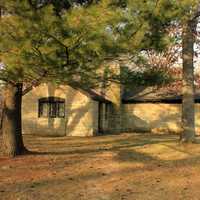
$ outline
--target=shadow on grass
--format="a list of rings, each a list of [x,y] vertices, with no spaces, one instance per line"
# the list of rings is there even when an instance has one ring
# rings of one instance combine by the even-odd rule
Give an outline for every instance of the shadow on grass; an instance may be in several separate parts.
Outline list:
[[[38,156],[47,155],[51,156],[55,155],[61,155],[65,156],[70,155],[74,156],[80,155],[84,156],[93,155],[109,152],[114,153],[116,161],[121,162],[139,162],[148,164],[150,161],[161,162],[164,164],[177,163],[183,163],[190,159],[193,163],[197,162],[198,158],[199,157],[193,158],[197,155],[193,155],[188,148],[180,148],[178,141],[178,137],[173,135],[154,135],[146,134],[148,135],[140,134],[124,134],[117,136],[100,136],[93,138],[68,138],[51,138],[45,138],[29,137],[25,138],[25,141],[29,150],[25,155],[31,155]],[[136,149],[145,147],[145,149],[151,148],[150,145],[155,145],[159,144],[175,152],[187,154],[189,158],[184,160],[177,159],[170,162],[170,160],[164,161],[156,156],[154,154],[152,157],[151,153],[138,152]],[[199,145],[198,143],[193,145]]]
[[[120,138],[113,139],[109,137],[108,139],[105,135],[102,142],[97,140],[101,137],[96,138],[96,140],[88,142],[87,140],[83,139],[86,142],[81,142],[77,141],[77,143],[69,144],[69,146],[68,147],[66,142],[66,144],[48,144],[50,145],[45,147],[46,151],[30,151],[29,154],[34,155],[66,155],[81,154],[79,155],[96,153],[111,152],[119,152],[125,149],[131,148],[142,147],[146,145],[158,144],[163,143],[170,143],[175,141],[177,140],[173,137],[175,136],[164,138],[163,140],[163,138],[159,136],[151,138],[150,137],[146,138],[145,137],[141,138],[140,135],[136,137],[132,136],[124,138],[123,137],[119,139]],[[40,149],[44,149],[45,144],[35,144],[36,147],[40,146]],[[56,149],[53,152],[52,149]]]
[[[116,180],[121,179],[129,180],[133,182],[135,181],[128,178],[134,173],[144,173],[144,171],[163,170],[159,172],[163,174],[163,178],[168,173],[176,173],[177,167],[190,166],[190,167],[199,166],[200,162],[200,155],[189,153],[190,149],[183,150],[185,149],[174,146],[177,139],[177,137],[171,136],[143,136],[128,137],[124,138],[116,138],[112,140],[111,138],[104,137],[104,141],[99,142],[98,137],[95,141],[93,138],[91,143],[84,139],[85,143],[80,143],[80,140],[75,140],[74,147],[72,148],[64,146],[67,150],[62,150],[64,144],[53,151],[50,147],[46,146],[47,152],[38,151],[28,152],[32,155],[72,155],[79,154],[81,157],[74,157],[77,161],[76,165],[72,162],[67,163],[73,168],[75,166],[77,167],[79,163],[85,165],[81,162],[87,158],[89,163],[83,173],[76,172],[74,173],[67,171],[59,177],[52,176],[48,177],[42,177],[41,180],[21,182],[10,184],[7,188],[7,184],[3,187],[7,193],[15,191],[19,188],[27,193],[31,191],[33,196],[34,196],[38,189],[40,188],[44,195],[48,188],[51,188],[50,195],[54,195],[54,199],[59,199],[59,195],[52,190],[62,187],[66,198],[69,193],[74,195],[73,199],[79,199],[76,195],[82,186],[88,181],[94,181],[104,183],[104,181],[112,180],[112,177],[116,177]],[[153,144],[160,144],[163,148],[163,146],[170,150],[176,152],[185,153],[189,154],[187,158],[176,160],[167,160],[163,160],[156,156],[151,155],[148,151],[144,152],[139,152],[138,149],[145,146],[145,150],[149,148]],[[116,170],[116,167],[109,169],[109,166],[106,174],[103,170],[103,166],[101,158],[96,162],[99,162],[102,168],[95,167],[89,168],[93,162],[90,163],[90,158],[87,154],[93,153],[94,156],[99,156],[94,153],[103,153],[108,151],[114,153],[111,161],[109,162],[120,167]],[[63,170],[68,165],[65,165],[63,158],[55,162],[56,167],[62,166],[58,170]],[[141,163],[144,165],[135,165],[135,163]],[[122,165],[125,163],[131,164],[133,165]],[[71,184],[75,187],[70,188]],[[169,171],[164,169],[173,169]],[[83,157],[84,153],[86,157]]]

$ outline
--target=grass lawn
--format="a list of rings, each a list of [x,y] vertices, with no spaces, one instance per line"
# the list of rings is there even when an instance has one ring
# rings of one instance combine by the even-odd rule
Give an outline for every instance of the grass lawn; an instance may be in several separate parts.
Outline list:
[[[178,137],[170,135],[130,134],[123,134],[119,135],[104,136],[85,138],[75,138],[69,137],[57,138],[25,136],[25,143],[29,150],[36,152],[31,155],[20,156],[14,159],[10,159],[0,156],[0,199],[3,200],[141,200],[200,200],[200,144],[186,145],[182,145],[178,144]]]

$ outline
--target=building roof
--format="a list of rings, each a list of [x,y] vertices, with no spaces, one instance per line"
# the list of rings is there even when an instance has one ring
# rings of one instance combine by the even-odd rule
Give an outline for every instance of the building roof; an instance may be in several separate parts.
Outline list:
[[[105,103],[111,103],[111,101],[104,95],[97,91],[93,89],[85,88],[78,87],[73,85],[70,85],[71,87],[75,89],[80,91],[81,92],[85,95],[92,99],[93,100]]]
[[[67,84],[74,89],[79,91],[93,100],[105,103],[111,103],[111,101],[104,95],[97,91],[93,89],[88,88],[84,88],[77,84],[78,85],[72,84]],[[32,87],[33,89],[32,85],[31,88],[28,84],[27,89],[25,87],[25,90],[24,95],[31,91]],[[41,83],[37,84],[36,83],[35,87],[39,86],[40,84]]]
[[[137,87],[130,89],[126,89],[123,94],[122,97],[122,101],[125,103],[131,103],[148,102],[175,103],[181,103],[182,101],[181,87],[175,87],[174,89],[172,85],[167,85],[169,86],[157,87]],[[195,102],[200,102],[200,89],[196,88],[195,91]]]
[[[80,90],[81,90],[81,91],[92,99],[96,101],[102,102],[105,103],[111,103],[111,101],[104,95],[100,93],[98,93],[98,92],[91,89],[83,89],[85,90],[81,89],[77,89]]]

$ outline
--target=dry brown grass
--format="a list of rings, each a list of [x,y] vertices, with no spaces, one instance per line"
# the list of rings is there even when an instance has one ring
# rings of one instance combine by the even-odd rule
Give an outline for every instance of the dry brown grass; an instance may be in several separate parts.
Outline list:
[[[0,199],[3,200],[138,200],[142,199],[147,200],[200,200],[200,144],[188,145],[182,145],[178,144],[178,137],[167,135],[159,136],[144,134],[120,134],[122,135],[103,136],[87,138],[74,138],[70,137],[60,138],[25,136],[25,145],[35,154],[18,157],[14,159],[10,159],[0,156]]]

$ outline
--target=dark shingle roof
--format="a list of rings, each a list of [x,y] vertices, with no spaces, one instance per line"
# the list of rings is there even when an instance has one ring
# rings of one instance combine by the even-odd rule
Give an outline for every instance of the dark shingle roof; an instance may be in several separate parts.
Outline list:
[[[181,90],[171,90],[167,87],[137,87],[128,90],[125,90],[122,97],[122,101],[125,103],[149,102],[161,102],[181,103],[182,99]],[[196,102],[200,102],[200,89],[196,89],[195,92],[195,100]]]
[[[108,98],[107,99],[105,95],[98,93],[98,92],[91,89],[84,89],[83,92],[92,99],[96,101],[107,103],[111,103],[111,102]]]

